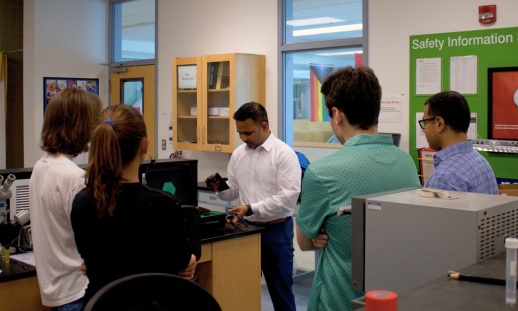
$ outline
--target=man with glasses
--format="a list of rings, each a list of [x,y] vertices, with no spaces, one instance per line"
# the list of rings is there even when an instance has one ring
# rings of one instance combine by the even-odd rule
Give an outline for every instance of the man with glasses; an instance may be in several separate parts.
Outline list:
[[[473,141],[468,141],[467,133],[470,122],[470,109],[464,96],[454,91],[445,91],[434,95],[425,103],[423,119],[418,121],[431,148],[439,151],[434,157],[434,169],[424,187],[446,190],[494,194],[498,194],[498,186],[492,168],[485,158],[473,149]]]

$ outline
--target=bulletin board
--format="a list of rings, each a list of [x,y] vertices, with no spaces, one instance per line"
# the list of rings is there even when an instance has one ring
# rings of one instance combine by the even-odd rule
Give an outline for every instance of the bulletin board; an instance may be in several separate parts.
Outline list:
[[[466,97],[472,113],[477,113],[477,124],[476,139],[488,139],[488,113],[489,109],[488,96],[488,70],[491,68],[518,67],[518,26],[510,28],[498,28],[470,31],[419,35],[411,36],[409,43],[410,48],[409,127],[409,152],[418,167],[418,147],[416,143],[416,135],[420,129],[417,124],[416,113],[423,113],[425,101],[434,94],[441,91],[455,90],[462,94]],[[479,152],[489,161],[497,178],[509,178],[518,179],[518,154]],[[471,60],[475,64],[468,64]],[[431,73],[429,77],[427,71]],[[467,65],[463,66],[464,61]]]

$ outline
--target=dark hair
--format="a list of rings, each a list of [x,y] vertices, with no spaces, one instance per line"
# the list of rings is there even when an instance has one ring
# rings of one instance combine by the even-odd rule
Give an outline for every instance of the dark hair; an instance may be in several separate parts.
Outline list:
[[[261,104],[254,102],[248,102],[243,105],[235,112],[233,116],[234,120],[239,121],[244,121],[250,118],[259,126],[264,122],[268,123],[268,118],[266,110]]]
[[[90,158],[85,174],[87,182],[87,190],[88,196],[96,203],[98,217],[101,218],[112,214],[117,198],[122,186],[123,176],[123,168],[127,166],[136,156],[141,144],[142,140],[147,137],[146,126],[141,114],[137,110],[130,106],[124,105],[115,105],[104,109],[101,115],[101,123],[97,126],[92,135]]]
[[[339,69],[330,75],[322,85],[321,92],[325,97],[325,101],[330,117],[332,117],[332,108],[335,107],[346,115],[348,122],[354,126],[356,125],[365,130],[378,123],[378,118],[380,110],[381,94],[381,87],[377,78],[372,69],[366,66],[361,66],[357,68],[348,66]]]
[[[428,105],[428,113],[430,117],[439,116],[444,120],[445,124],[451,127],[456,132],[467,132],[469,127],[471,116],[469,106],[464,96],[455,91],[446,91],[435,94],[425,102],[425,106]]]
[[[80,88],[72,88],[63,89],[54,95],[50,101],[46,109],[41,134],[41,149],[50,153],[61,153],[76,156],[82,152],[88,151],[88,142],[90,141],[92,128],[97,124],[99,112],[102,110],[102,101],[98,96]]]

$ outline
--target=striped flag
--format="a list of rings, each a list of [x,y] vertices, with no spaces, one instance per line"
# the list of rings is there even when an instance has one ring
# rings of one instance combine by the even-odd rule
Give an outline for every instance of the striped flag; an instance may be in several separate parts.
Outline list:
[[[321,122],[330,120],[326,108],[323,94],[320,93],[321,85],[330,74],[334,71],[334,67],[331,65],[324,65],[310,64],[310,121],[315,122]]]

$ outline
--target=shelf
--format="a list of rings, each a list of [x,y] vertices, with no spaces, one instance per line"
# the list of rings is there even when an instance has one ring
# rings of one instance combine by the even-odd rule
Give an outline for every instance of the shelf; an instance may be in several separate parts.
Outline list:
[[[208,116],[209,119],[230,119],[230,116]]]

